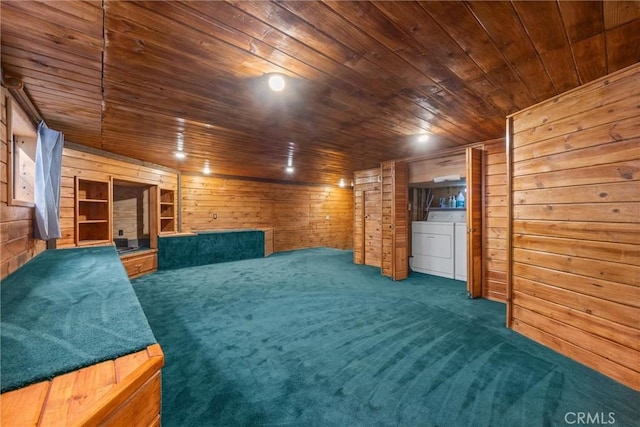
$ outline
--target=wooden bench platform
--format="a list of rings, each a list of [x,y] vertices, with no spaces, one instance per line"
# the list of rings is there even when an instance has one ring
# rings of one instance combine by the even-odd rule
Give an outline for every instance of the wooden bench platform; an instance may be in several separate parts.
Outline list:
[[[159,426],[161,405],[161,369],[164,363],[164,356],[159,345],[154,344],[141,351],[74,371],[57,377],[0,395],[0,425],[5,426],[116,426]]]

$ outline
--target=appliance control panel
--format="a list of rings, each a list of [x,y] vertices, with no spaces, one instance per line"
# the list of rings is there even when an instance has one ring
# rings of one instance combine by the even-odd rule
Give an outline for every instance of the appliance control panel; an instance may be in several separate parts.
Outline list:
[[[447,222],[462,223],[466,222],[466,210],[445,210],[443,211],[430,211],[428,215],[427,221],[440,222]]]

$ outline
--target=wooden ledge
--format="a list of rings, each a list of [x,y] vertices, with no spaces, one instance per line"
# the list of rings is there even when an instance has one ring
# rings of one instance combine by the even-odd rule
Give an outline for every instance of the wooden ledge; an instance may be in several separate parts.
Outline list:
[[[56,377],[51,380],[35,384],[0,395],[0,424],[8,426],[91,426],[103,424],[127,426],[150,425],[160,417],[160,370],[164,364],[164,357],[160,345],[154,344],[141,351],[100,363]]]
[[[195,232],[174,232],[176,233],[170,232],[172,233],[161,233],[159,234],[159,238],[182,237],[187,236],[195,236],[198,234]]]
[[[152,254],[157,253],[158,250],[154,248],[155,249],[145,249],[132,251],[123,253],[124,254],[119,254],[119,256],[121,260],[129,258],[135,257]]]

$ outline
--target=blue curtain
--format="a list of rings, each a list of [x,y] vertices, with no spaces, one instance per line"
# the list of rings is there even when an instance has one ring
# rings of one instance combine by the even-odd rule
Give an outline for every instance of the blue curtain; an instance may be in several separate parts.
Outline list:
[[[60,212],[60,197],[62,154],[64,139],[63,133],[48,128],[42,121],[38,126],[35,168],[35,213],[34,238],[45,240],[61,237],[59,220]]]

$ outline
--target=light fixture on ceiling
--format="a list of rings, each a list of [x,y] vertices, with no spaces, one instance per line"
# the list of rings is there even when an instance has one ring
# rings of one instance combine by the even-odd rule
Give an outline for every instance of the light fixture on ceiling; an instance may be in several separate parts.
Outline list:
[[[295,170],[293,166],[293,152],[295,144],[293,142],[289,142],[289,147],[287,159],[287,165],[285,169],[285,170],[288,174],[292,174]]]
[[[417,141],[420,143],[424,143],[428,141],[430,137],[429,134],[422,134],[418,136]]]
[[[294,172],[294,168],[292,162],[292,156],[291,154],[288,158],[288,160],[286,168],[285,167],[286,172],[290,174]]]
[[[177,135],[176,148],[177,146],[175,153],[174,151],[174,155],[177,159],[181,160],[185,158],[187,154],[183,152],[184,147],[184,136],[182,132],[179,132]]]
[[[268,80],[268,84],[271,90],[276,92],[280,92],[283,91],[286,85],[286,82],[283,76],[279,74],[274,74],[269,76]]]
[[[345,183],[344,178],[341,178],[339,182],[339,186],[342,188],[346,187],[345,186]]]
[[[203,173],[208,175],[209,174],[211,173],[210,165],[209,160],[205,160],[204,162]]]

